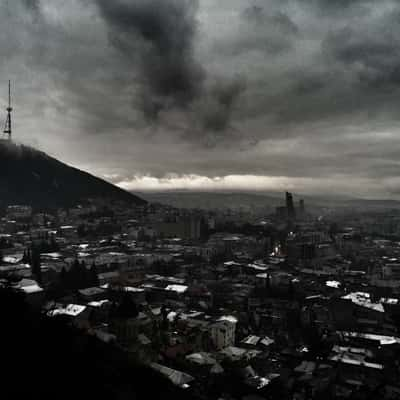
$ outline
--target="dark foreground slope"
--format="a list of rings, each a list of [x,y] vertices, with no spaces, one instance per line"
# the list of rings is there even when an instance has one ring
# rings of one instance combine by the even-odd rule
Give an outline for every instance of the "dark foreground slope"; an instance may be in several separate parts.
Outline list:
[[[53,158],[42,152],[29,147],[4,141],[0,141],[0,205],[17,204],[27,204],[37,207],[47,207],[72,205],[84,199],[91,198],[97,198],[110,199],[132,203],[138,205],[145,204],[144,200],[94,176],[65,164]]]
[[[127,355],[117,348],[106,344],[69,326],[62,318],[49,318],[30,309],[21,294],[9,289],[0,287],[0,349],[2,370],[0,383],[0,398],[6,400],[32,399],[45,400],[105,399],[110,400],[148,400],[152,399],[175,400],[189,400],[193,398],[190,394],[172,385],[168,380],[147,367],[139,365],[130,360]]]

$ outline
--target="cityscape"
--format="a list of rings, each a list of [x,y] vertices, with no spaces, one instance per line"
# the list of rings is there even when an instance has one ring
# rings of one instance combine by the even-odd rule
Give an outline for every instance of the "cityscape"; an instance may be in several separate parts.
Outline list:
[[[303,199],[287,192],[273,213],[262,215],[243,208],[220,210],[182,209],[155,203],[133,204],[93,199],[73,207],[37,212],[29,205],[8,205],[0,224],[1,270],[2,287],[23,294],[30,309],[45,319],[63,321],[67,328],[120,351],[127,360],[154,370],[176,388],[176,396],[187,398],[299,398],[396,398],[399,394],[400,302],[400,209],[387,211],[343,209],[326,209],[323,214],[316,214]]]
[[[397,0],[286,0],[254,0],[247,3],[236,0],[73,0],[62,5],[48,0],[0,1],[0,105],[5,126],[0,136],[0,350],[2,366],[0,397],[6,399],[66,399],[315,400],[400,400],[400,280],[399,81],[400,6]]]

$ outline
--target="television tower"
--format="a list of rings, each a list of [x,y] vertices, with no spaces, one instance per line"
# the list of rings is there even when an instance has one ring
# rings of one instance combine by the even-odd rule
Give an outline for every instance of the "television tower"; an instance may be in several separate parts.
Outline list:
[[[8,107],[6,108],[7,112],[7,116],[4,130],[4,134],[7,135],[6,140],[7,138],[10,142],[12,139],[12,126],[11,113],[12,109],[11,104],[11,83],[9,80],[8,91]]]

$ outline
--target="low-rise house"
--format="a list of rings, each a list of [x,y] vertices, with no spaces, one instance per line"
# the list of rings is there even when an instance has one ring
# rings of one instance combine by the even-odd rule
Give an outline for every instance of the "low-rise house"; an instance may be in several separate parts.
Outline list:
[[[26,300],[29,305],[36,309],[40,309],[44,303],[45,299],[45,293],[42,287],[35,281],[31,279],[23,279],[17,284],[17,288],[23,292]]]
[[[64,317],[68,319],[73,325],[79,328],[86,329],[90,329],[90,324],[89,320],[90,316],[90,308],[84,305],[72,304],[63,305],[61,304],[54,304],[51,308],[47,313],[48,316],[53,317]]]
[[[103,285],[108,283],[111,284],[118,283],[120,280],[120,273],[117,271],[109,271],[111,272],[107,272],[99,273],[98,275],[99,285]]]
[[[90,288],[81,289],[78,291],[80,299],[85,303],[90,302],[102,300],[106,298],[107,296],[107,292],[105,289],[98,287],[88,287]]]

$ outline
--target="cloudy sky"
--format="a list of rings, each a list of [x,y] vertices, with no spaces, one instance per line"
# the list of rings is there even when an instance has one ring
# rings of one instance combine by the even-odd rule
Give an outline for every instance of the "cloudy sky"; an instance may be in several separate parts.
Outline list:
[[[0,5],[0,105],[5,107],[8,78],[13,81],[14,139],[35,146],[70,164],[87,170],[129,190],[185,188],[203,189],[290,190],[311,193],[336,193],[369,197],[400,198],[400,0],[67,0],[1,0]]]

